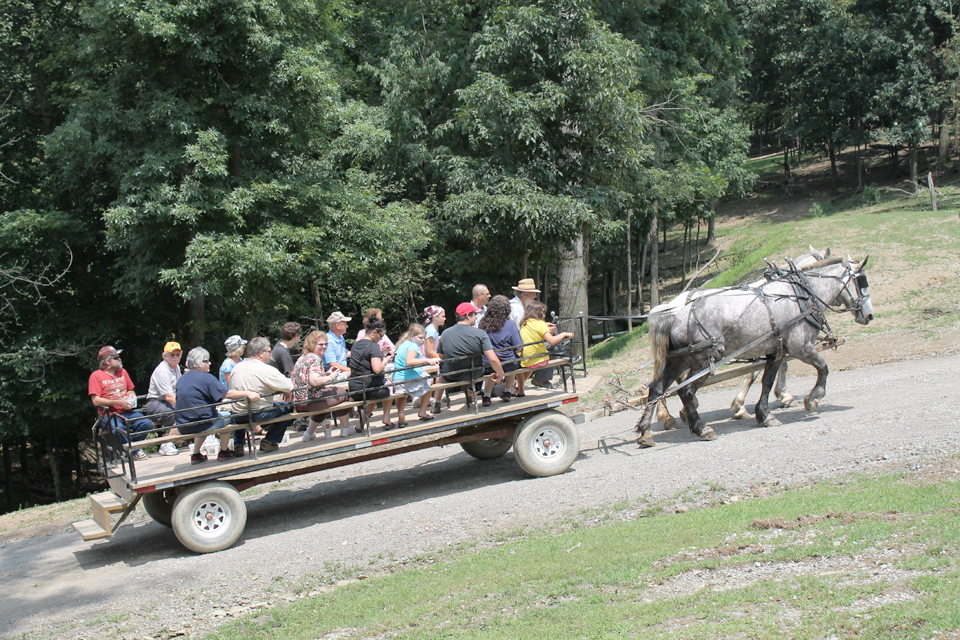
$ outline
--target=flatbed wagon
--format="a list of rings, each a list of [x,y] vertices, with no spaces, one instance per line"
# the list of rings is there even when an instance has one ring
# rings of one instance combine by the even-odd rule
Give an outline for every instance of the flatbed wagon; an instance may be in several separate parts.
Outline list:
[[[199,553],[212,552],[231,547],[242,535],[246,521],[246,508],[240,492],[254,486],[306,474],[431,447],[459,444],[467,453],[479,459],[493,459],[503,455],[512,448],[519,467],[534,477],[545,477],[565,472],[579,455],[580,440],[576,423],[585,417],[569,417],[557,409],[578,399],[569,359],[559,359],[550,363],[562,376],[562,389],[528,388],[525,397],[481,407],[458,396],[449,407],[430,421],[411,420],[407,426],[386,431],[368,423],[363,433],[323,438],[303,442],[298,432],[289,430],[279,450],[268,453],[258,452],[252,432],[259,423],[247,424],[249,448],[245,457],[192,465],[188,456],[151,455],[139,462],[129,455],[130,445],[118,445],[109,437],[98,436],[98,458],[111,490],[90,496],[93,518],[73,524],[86,541],[110,537],[140,501],[153,520],[171,528],[184,547]],[[335,406],[334,411],[362,403],[351,402]],[[133,443],[133,447],[156,443],[156,439]],[[288,420],[305,414],[293,413],[283,417]],[[449,384],[450,391],[466,385]]]

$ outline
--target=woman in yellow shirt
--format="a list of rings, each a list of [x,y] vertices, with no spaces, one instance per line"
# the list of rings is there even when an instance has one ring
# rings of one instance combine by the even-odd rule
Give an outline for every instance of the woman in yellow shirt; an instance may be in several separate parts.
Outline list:
[[[546,305],[538,301],[532,301],[526,306],[524,318],[520,325],[520,335],[524,345],[521,354],[521,367],[525,369],[535,369],[546,365],[549,360],[547,345],[554,346],[568,338],[572,339],[575,335],[569,331],[555,335],[556,327],[546,322]],[[519,373],[517,377],[518,383],[516,397],[524,397],[524,381],[534,374],[533,370]]]

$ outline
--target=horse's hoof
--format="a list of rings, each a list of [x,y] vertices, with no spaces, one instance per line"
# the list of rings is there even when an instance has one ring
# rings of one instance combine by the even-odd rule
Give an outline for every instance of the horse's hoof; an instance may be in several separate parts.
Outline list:
[[[782,426],[782,423],[771,415],[767,417],[767,419],[763,422],[761,426],[766,427],[773,427]]]
[[[817,408],[819,403],[818,400],[804,399],[804,406],[807,413],[813,413]]]
[[[738,410],[734,410],[731,406],[731,417],[738,420],[743,418],[747,415],[747,411],[745,407],[741,406]]]
[[[794,396],[786,393],[780,401],[780,406],[783,408],[788,408],[792,405],[795,400]]]
[[[665,431],[676,430],[676,419],[671,415],[669,418],[663,421],[663,430]]]
[[[709,427],[704,427],[698,436],[703,440],[708,441],[717,440],[717,435],[713,429]]]
[[[655,442],[651,434],[648,433],[638,438],[637,443],[641,448],[651,448],[655,446]]]

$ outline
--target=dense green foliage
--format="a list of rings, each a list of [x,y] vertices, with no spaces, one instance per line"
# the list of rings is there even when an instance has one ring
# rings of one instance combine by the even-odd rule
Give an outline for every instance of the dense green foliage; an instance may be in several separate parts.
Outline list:
[[[814,148],[881,142],[914,148],[927,137],[929,120],[958,103],[952,6],[939,0],[864,2],[825,0],[769,0],[729,3],[719,0],[482,0],[478,2],[344,0],[0,0],[0,217],[0,428],[7,506],[68,495],[82,487],[90,465],[80,456],[91,411],[84,389],[97,347],[108,342],[125,350],[125,361],[142,393],[166,339],[207,347],[218,360],[226,335],[271,335],[288,319],[315,325],[336,308],[357,317],[369,306],[383,307],[393,333],[427,304],[455,305],[479,281],[504,294],[520,276],[537,276],[553,309],[559,252],[576,240],[587,250],[583,268],[622,284],[628,250],[635,272],[653,223],[692,230],[713,217],[716,199],[746,192],[753,176],[743,168],[752,128]],[[34,496],[11,485],[15,451],[22,479],[54,488]],[[634,307],[613,283],[602,295],[614,314]]]

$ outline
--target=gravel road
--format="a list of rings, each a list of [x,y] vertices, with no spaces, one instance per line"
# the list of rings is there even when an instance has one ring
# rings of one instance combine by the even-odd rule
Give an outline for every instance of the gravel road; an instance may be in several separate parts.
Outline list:
[[[338,581],[391,570],[420,558],[437,556],[462,543],[493,544],[497,536],[597,518],[595,509],[628,500],[636,507],[619,515],[626,518],[651,502],[673,507],[697,492],[706,501],[757,494],[773,484],[794,485],[853,472],[924,466],[938,458],[959,453],[957,390],[960,355],[833,372],[818,413],[808,417],[800,406],[774,411],[783,426],[758,429],[752,419],[733,421],[727,415],[732,389],[701,391],[701,413],[720,435],[715,442],[699,442],[686,430],[655,432],[656,448],[639,450],[631,427],[639,414],[625,411],[581,426],[582,453],[569,472],[554,478],[530,479],[520,471],[510,452],[498,460],[480,462],[455,447],[431,449],[287,481],[247,498],[248,520],[243,538],[231,549],[198,557],[181,547],[170,530],[150,521],[123,526],[110,541],[85,543],[72,530],[0,545],[0,637],[59,638],[168,638],[175,634],[197,638],[228,618],[335,587]],[[813,385],[812,369],[795,365],[789,387],[798,397]]]

